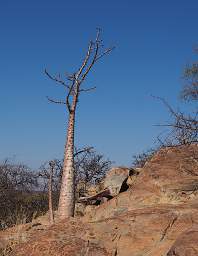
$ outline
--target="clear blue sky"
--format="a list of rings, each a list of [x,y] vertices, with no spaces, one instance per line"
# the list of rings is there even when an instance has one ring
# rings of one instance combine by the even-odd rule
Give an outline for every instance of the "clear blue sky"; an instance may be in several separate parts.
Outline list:
[[[87,85],[97,86],[97,91],[81,96],[78,110],[76,128],[76,145],[80,147],[86,145],[91,145],[121,166],[131,164],[132,155],[152,146],[161,129],[154,124],[162,123],[169,119],[165,107],[150,97],[151,94],[165,97],[175,107],[178,103],[178,93],[182,84],[181,75],[186,62],[190,61],[193,56],[192,50],[198,43],[197,25],[198,21],[198,0],[149,0],[95,1],[37,0],[33,1],[23,0],[1,1],[0,14],[0,109],[1,124],[0,129],[0,160],[14,155],[17,161],[22,161],[35,168],[44,161],[54,157],[62,158],[65,140],[67,114],[63,107],[50,104],[46,101],[45,95],[57,97],[63,95],[63,90],[48,80],[43,71],[45,67],[52,72],[74,71],[80,64],[89,39],[95,36],[95,28],[100,26],[103,30],[103,38],[106,45],[116,45],[115,51],[96,65],[92,73],[88,78]]]

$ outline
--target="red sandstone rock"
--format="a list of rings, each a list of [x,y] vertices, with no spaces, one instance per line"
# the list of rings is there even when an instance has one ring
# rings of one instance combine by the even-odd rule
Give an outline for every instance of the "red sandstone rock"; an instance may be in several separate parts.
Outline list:
[[[183,233],[179,236],[174,244],[171,248],[167,255],[168,256],[197,256],[198,254],[198,226],[193,228],[192,228]]]

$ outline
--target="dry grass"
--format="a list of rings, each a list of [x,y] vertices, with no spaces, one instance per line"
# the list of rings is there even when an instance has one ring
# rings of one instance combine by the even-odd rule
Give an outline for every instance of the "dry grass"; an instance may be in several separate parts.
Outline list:
[[[0,250],[0,256],[9,256],[12,251],[17,244],[19,244],[19,241],[13,240],[9,242],[5,248],[1,249]]]

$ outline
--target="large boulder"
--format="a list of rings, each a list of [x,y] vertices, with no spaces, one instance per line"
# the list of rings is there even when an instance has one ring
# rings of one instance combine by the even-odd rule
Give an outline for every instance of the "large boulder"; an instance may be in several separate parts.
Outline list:
[[[171,204],[175,205],[179,204],[188,203],[198,200],[198,144],[193,145],[180,146],[169,148],[170,147],[164,148],[157,152],[150,161],[146,163],[130,188],[125,192],[119,194],[106,203],[99,206],[96,211],[91,212],[94,220],[111,217],[130,210],[145,207],[155,206],[163,204]]]
[[[115,167],[108,171],[104,179],[104,188],[108,188],[110,191],[112,197],[113,195],[113,197],[119,194],[120,191],[124,181],[127,181],[127,179],[129,176],[131,171],[129,168],[121,167]]]
[[[98,205],[105,202],[110,199],[114,197],[120,193],[127,190],[131,184],[131,182],[134,180],[130,177],[135,177],[138,172],[135,171],[135,170],[123,167],[114,167],[108,171],[105,177],[102,181],[102,182],[95,186],[91,185],[87,191],[87,195],[85,196],[80,197],[78,200],[79,203],[92,204]]]

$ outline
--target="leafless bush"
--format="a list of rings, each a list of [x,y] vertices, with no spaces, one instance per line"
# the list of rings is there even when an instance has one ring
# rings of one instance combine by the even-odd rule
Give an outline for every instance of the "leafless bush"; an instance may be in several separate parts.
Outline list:
[[[36,212],[40,214],[47,211],[45,203],[47,196],[37,191],[38,187],[38,182],[36,173],[31,170],[26,166],[22,164],[15,164],[5,159],[0,165],[0,219],[0,229],[6,228],[20,223],[30,222]]]
[[[165,138],[162,141],[158,138],[161,144],[165,146],[190,144],[193,143],[198,142],[198,111],[194,112],[196,113],[186,114],[184,113],[179,110],[175,111],[165,99],[158,97],[154,97],[158,99],[165,105],[169,112],[172,120],[166,123],[167,124],[159,125],[170,128],[168,133]]]
[[[185,82],[184,86],[181,91],[180,97],[185,103],[189,103],[196,108],[190,112],[186,112],[179,110],[175,110],[164,98],[156,97],[155,98],[159,99],[165,106],[168,110],[170,114],[171,120],[161,126],[169,127],[169,131],[165,139],[166,140],[160,140],[161,143],[167,145],[178,145],[189,144],[198,142],[198,105],[197,107],[198,99],[198,62],[194,62],[189,65],[184,69],[184,73],[183,78]]]
[[[75,164],[76,180],[76,184],[81,181],[83,181],[86,183],[92,184],[96,184],[100,182],[104,177],[106,173],[110,168],[112,163],[112,161],[105,159],[103,155],[99,154],[92,150],[93,151],[85,152],[75,158]]]
[[[196,62],[189,65],[185,68],[184,73],[185,84],[181,92],[181,98],[186,101],[197,101],[198,99],[198,63]]]
[[[150,160],[157,151],[159,149],[150,149],[148,150],[138,154],[133,155],[132,167],[139,168],[140,168],[144,167],[145,163]]]

